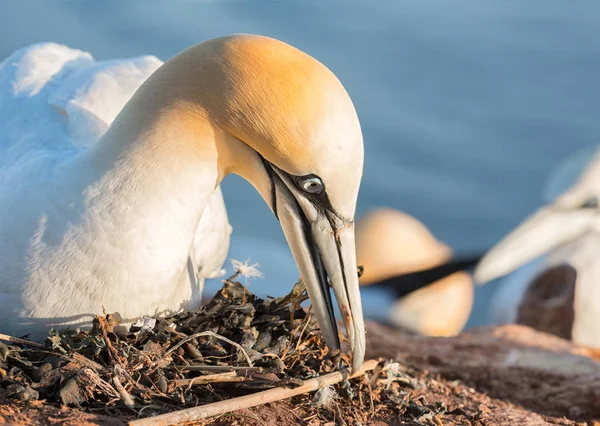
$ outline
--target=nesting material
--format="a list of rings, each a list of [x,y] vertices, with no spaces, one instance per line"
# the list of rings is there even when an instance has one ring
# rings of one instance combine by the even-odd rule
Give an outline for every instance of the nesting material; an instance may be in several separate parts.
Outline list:
[[[377,362],[367,361],[357,376],[350,379],[338,354],[328,353],[309,311],[296,307],[306,296],[300,284],[286,298],[263,300],[255,297],[231,278],[204,309],[166,319],[143,319],[127,333],[117,332],[118,315],[102,315],[91,333],[64,332],[51,334],[45,344],[28,346],[26,340],[0,335],[5,344],[0,346],[0,424],[63,424],[67,426],[95,425],[208,424],[212,426],[339,425],[499,425],[594,424],[599,420],[597,352],[577,347],[571,343],[521,326],[484,329],[445,339],[417,336],[368,322],[367,347],[369,356],[396,360]],[[289,340],[282,351],[268,352],[282,335]],[[322,389],[331,384],[337,397]],[[247,312],[254,312],[246,326]]]
[[[97,316],[90,331],[64,329],[50,332],[44,344],[27,344],[28,340],[0,336],[7,344],[0,343],[0,396],[20,401],[44,400],[46,404],[75,407],[90,412],[108,412],[129,420],[139,419],[230,400],[235,407],[234,398],[276,388],[283,399],[295,396],[302,399],[302,404],[315,412],[315,423],[344,420],[353,423],[356,418],[366,423],[379,409],[400,416],[406,407],[397,403],[402,399],[401,389],[412,379],[397,379],[406,375],[394,365],[392,371],[388,371],[385,363],[371,362],[369,369],[374,371],[351,380],[345,370],[351,361],[338,351],[333,353],[328,350],[313,315],[300,304],[308,299],[303,283],[299,281],[285,297],[262,299],[254,295],[242,284],[233,280],[253,267],[244,264],[236,275],[225,281],[220,291],[201,309],[164,318],[143,318],[125,331],[119,331],[120,314],[114,313]],[[300,392],[287,390],[317,391],[316,395],[297,396]],[[316,386],[305,386],[317,377]],[[324,382],[337,375],[338,379],[328,382],[329,386]]]

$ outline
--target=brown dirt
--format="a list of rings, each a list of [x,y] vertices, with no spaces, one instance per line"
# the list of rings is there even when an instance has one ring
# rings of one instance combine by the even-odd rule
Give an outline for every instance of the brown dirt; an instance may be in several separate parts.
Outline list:
[[[27,403],[17,403],[0,395],[0,424],[3,425],[54,425],[77,426],[103,425],[108,426],[119,426],[125,424],[126,420],[103,414],[97,414],[87,413],[74,408],[64,407],[58,408],[50,405],[46,405],[41,401],[31,401]]]
[[[385,425],[591,425],[600,426],[600,364],[593,360],[597,353],[573,345],[568,341],[521,326],[508,326],[497,328],[482,328],[452,338],[435,338],[410,335],[375,323],[368,323],[368,358],[395,359],[409,373],[411,383],[403,389],[404,394],[402,416],[395,414],[383,404],[375,404],[373,413],[367,412],[354,424]],[[327,425],[340,424],[335,401],[329,408],[314,408],[311,395],[225,415],[207,422],[213,425]],[[76,409],[51,407],[38,401],[22,403],[0,398],[0,424],[35,425],[118,425],[126,423],[125,417],[116,417],[110,412],[87,413]]]
[[[577,347],[565,340],[523,326],[513,325],[496,328],[484,327],[452,338],[434,338],[396,334],[390,338],[392,331],[382,326],[370,323],[369,332],[368,355],[390,357],[434,375],[439,374],[446,391],[450,389],[455,379],[460,385],[459,391],[469,393],[464,405],[473,407],[479,402],[484,412],[490,410],[483,424],[497,425],[510,424],[595,424],[600,418],[600,364],[593,360],[597,356],[596,352]],[[515,421],[520,415],[523,420]]]

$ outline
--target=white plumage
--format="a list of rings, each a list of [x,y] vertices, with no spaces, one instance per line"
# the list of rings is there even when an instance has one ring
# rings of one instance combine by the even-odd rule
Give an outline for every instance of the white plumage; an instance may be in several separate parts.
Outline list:
[[[204,279],[219,276],[228,251],[231,230],[219,186],[211,196],[197,227],[186,270],[182,271],[179,285],[173,289],[162,288],[176,268],[166,235],[178,233],[165,218],[177,212],[177,203],[186,201],[172,199],[163,206],[145,206],[150,214],[140,217],[136,200],[118,205],[110,195],[111,185],[125,185],[123,181],[98,178],[80,154],[93,148],[137,89],[163,62],[153,56],[96,62],[90,54],[53,43],[31,45],[14,53],[0,64],[0,266],[0,322],[3,330],[17,334],[39,330],[59,324],[88,324],[93,315],[103,310],[92,301],[102,300],[107,313],[116,310],[133,316],[190,307],[199,303]],[[60,319],[52,318],[52,312],[64,303],[81,305],[89,315]],[[122,208],[117,221],[103,211]],[[87,285],[86,293],[72,291],[75,285]],[[111,292],[106,285],[113,285],[130,291]],[[112,269],[119,275],[107,278],[104,274]],[[128,269],[110,267],[115,263],[126,264]]]
[[[478,282],[484,283],[506,274],[492,299],[491,322],[497,324],[517,322],[518,309],[528,288],[540,274],[560,265],[570,265],[576,272],[575,292],[573,305],[574,317],[571,331],[573,342],[600,348],[600,318],[597,314],[600,303],[600,150],[596,146],[579,151],[567,158],[557,169],[549,179],[544,190],[544,198],[547,204],[528,218],[486,254],[476,269],[475,277]],[[559,303],[553,300],[548,303]]]

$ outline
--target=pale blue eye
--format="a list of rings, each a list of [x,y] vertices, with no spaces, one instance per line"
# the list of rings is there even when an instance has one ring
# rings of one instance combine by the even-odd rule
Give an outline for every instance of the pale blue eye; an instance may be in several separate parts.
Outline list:
[[[319,194],[324,191],[324,186],[322,181],[317,177],[311,177],[302,181],[301,184],[302,189],[307,192],[313,194]]]

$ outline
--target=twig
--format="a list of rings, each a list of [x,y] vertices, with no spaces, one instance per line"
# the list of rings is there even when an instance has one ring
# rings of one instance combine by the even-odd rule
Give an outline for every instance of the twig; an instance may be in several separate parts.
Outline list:
[[[71,361],[92,369],[97,372],[105,368],[100,364],[74,351],[71,356]],[[62,354],[61,358],[70,358],[67,356]]]
[[[305,333],[306,329],[310,323],[311,315],[312,305],[311,305],[308,310],[307,315],[307,319],[302,329],[297,341],[295,349],[298,351],[299,347],[302,342],[302,337]]]
[[[175,367],[179,370],[188,371],[212,371],[227,372],[234,371],[238,372],[249,373],[261,372],[265,369],[262,367],[250,367],[230,366],[226,365],[222,366],[214,365],[187,365],[182,367]]]
[[[101,390],[107,394],[117,398],[119,397],[119,394],[112,385],[101,378],[94,370],[90,368],[84,367],[79,371],[78,375],[80,375],[91,382],[96,386],[100,388]]]
[[[295,347],[296,351],[302,342],[302,337],[306,329],[310,322],[312,306],[310,306],[307,311],[305,320],[303,325],[302,323],[293,331],[292,336],[302,327],[300,334],[298,337],[297,342]],[[281,355],[282,360],[287,358],[287,356],[293,345],[293,339],[291,339],[289,344]],[[293,322],[291,320],[291,325]]]
[[[25,339],[14,337],[4,334],[0,334],[0,340],[6,341],[14,343],[26,345],[37,348],[46,348],[44,344],[37,343],[27,339]]]
[[[191,422],[225,413],[248,408],[285,399],[317,390],[326,386],[332,385],[349,378],[360,376],[366,372],[374,369],[379,362],[375,360],[371,360],[364,363],[356,372],[349,376],[348,370],[343,370],[315,378],[304,381],[302,386],[295,388],[275,388],[253,394],[196,407],[182,410],[153,417],[131,421],[129,426],[172,425],[180,424],[186,422]]]
[[[235,273],[226,279],[225,279],[222,281],[230,284],[234,284],[233,283],[232,281],[238,277],[241,273],[241,270],[237,269]]]
[[[371,381],[367,381],[367,385],[369,390],[370,406],[370,412],[373,417],[375,414],[375,409],[374,405],[372,388]]]
[[[187,342],[198,337],[206,336],[210,336],[224,341],[238,348],[243,354],[249,366],[253,368],[253,364],[250,358],[242,346],[235,342],[222,336],[215,333],[208,331],[196,333],[187,337],[179,342],[167,351],[163,357],[163,358],[167,356]]]
[[[189,379],[184,379],[174,380],[175,386],[188,386],[204,384],[218,383],[241,382],[246,380],[246,378],[242,376],[238,376],[236,372],[226,372],[224,373],[214,374],[210,375],[200,376]]]
[[[336,403],[334,403],[334,421],[335,424],[341,424],[341,426],[347,426],[347,423],[344,421],[343,416],[340,409],[338,404]],[[336,420],[337,418],[337,421],[335,421]]]
[[[123,401],[127,407],[133,409],[135,405],[134,402],[129,394],[125,389],[121,383],[120,380],[116,374],[113,378],[113,382]]]
[[[102,335],[104,339],[109,352],[116,363],[120,365],[124,362],[119,355],[117,350],[114,347],[108,335],[108,326],[106,318],[101,316],[95,316]]]

